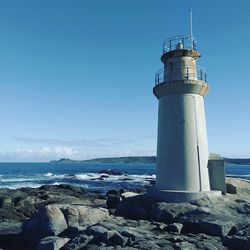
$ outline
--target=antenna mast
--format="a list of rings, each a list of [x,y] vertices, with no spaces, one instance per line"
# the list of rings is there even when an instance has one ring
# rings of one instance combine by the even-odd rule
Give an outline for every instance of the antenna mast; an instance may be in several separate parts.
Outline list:
[[[190,36],[191,48],[193,51],[193,37],[192,22],[192,9],[189,9],[190,23]]]

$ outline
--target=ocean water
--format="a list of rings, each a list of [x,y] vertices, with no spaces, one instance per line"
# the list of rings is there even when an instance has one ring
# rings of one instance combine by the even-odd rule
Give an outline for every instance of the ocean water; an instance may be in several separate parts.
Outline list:
[[[124,164],[78,163],[0,163],[0,188],[9,188],[14,189],[24,187],[37,187],[44,185],[72,184],[86,188],[93,192],[105,193],[107,191],[111,189],[132,189],[141,188],[150,184],[150,181],[155,180],[155,164]],[[242,165],[226,164],[226,175],[250,180],[250,165]],[[103,174],[102,170],[110,170],[121,173],[119,175],[113,174]]]

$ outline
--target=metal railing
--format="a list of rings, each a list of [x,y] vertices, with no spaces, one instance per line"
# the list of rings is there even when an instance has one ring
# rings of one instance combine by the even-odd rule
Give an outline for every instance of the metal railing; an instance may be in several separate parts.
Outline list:
[[[184,36],[176,35],[178,36],[171,37],[165,40],[163,44],[163,53],[166,53],[173,50],[180,49],[196,50],[196,39],[192,36]]]
[[[207,77],[206,70],[202,67],[198,66],[194,67],[189,67],[182,67],[178,68],[173,71],[167,70],[169,69],[164,69],[164,68],[158,71],[155,75],[155,86],[161,84],[169,83],[173,81],[180,80],[200,80],[205,82],[207,81]]]

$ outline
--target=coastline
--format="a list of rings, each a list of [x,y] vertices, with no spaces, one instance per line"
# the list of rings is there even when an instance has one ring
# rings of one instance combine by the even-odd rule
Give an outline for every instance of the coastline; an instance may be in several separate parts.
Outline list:
[[[70,185],[47,185],[37,188],[22,188],[14,190],[6,189],[0,189],[0,248],[5,249],[82,249],[113,249],[118,247],[126,249],[165,249],[211,249],[248,249],[249,245],[250,217],[250,181],[233,178],[227,178],[227,189],[230,194],[212,199],[202,199],[188,203],[175,204],[173,203],[155,202],[145,199],[143,193],[127,192],[123,190],[111,190],[106,195],[90,194],[87,189]]]
[[[156,156],[130,156],[126,157],[113,157],[97,158],[85,160],[75,160],[67,158],[62,158],[58,160],[51,160],[49,163],[98,163],[111,163],[109,164],[116,163],[129,163],[134,164],[132,163],[149,164],[156,164]],[[225,163],[229,163],[237,165],[250,165],[250,158],[230,158],[224,157]],[[212,155],[214,154],[209,154]]]

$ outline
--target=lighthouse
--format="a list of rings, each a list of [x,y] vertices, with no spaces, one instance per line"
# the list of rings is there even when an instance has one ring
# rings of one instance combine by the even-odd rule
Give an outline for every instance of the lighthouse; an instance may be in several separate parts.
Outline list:
[[[212,171],[209,171],[209,155],[205,114],[204,99],[208,93],[209,89],[206,72],[204,68],[198,66],[197,62],[201,55],[196,48],[196,41],[192,34],[192,21],[190,21],[191,31],[189,36],[177,36],[171,37],[164,41],[163,46],[163,52],[161,59],[164,67],[155,74],[155,84],[153,92],[159,102],[158,113],[157,163],[156,176],[156,181],[153,193],[157,196],[172,201],[185,201],[194,199],[208,195],[221,194],[221,191],[211,191],[210,183],[214,183],[217,175],[209,176]],[[218,181],[223,184],[223,174],[224,164],[222,167],[222,179]]]
[[[163,45],[163,53],[160,60],[164,63],[164,68],[156,73],[155,78],[155,86],[152,91],[159,101],[158,118],[157,162],[156,188],[160,190],[191,191],[210,191],[208,167],[208,160],[209,156],[207,138],[204,102],[204,98],[207,94],[209,89],[205,69],[197,66],[197,61],[201,54],[196,49],[196,42],[193,36],[175,36],[166,40]]]

